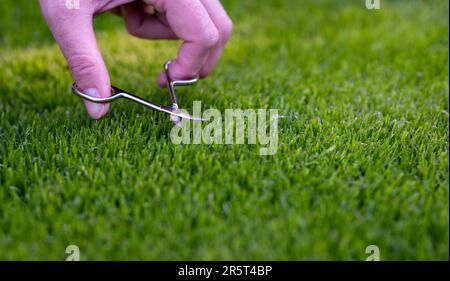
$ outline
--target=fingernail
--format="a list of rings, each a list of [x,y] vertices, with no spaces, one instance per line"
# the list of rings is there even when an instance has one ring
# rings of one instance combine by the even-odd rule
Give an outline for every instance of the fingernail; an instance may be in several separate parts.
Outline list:
[[[95,119],[98,119],[102,117],[104,109],[104,105],[99,103],[95,103],[87,101],[84,101],[87,110],[90,116]],[[98,89],[92,88],[90,88],[86,90],[85,89],[84,93],[90,96],[95,97],[101,97],[101,96],[97,90]]]

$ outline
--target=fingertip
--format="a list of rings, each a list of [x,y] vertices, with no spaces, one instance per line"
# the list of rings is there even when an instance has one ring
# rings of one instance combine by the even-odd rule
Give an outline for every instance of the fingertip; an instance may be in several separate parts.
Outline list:
[[[102,109],[100,113],[99,118],[95,118],[98,119],[99,119],[105,116],[108,112],[110,107],[110,103],[104,103],[100,105],[102,105]],[[104,86],[104,88],[101,93],[101,97],[109,97],[111,94],[111,88],[110,83],[106,83],[108,84]]]
[[[210,75],[212,71],[212,68],[210,68],[207,66],[206,66],[200,71],[199,75],[199,78],[203,79],[204,78]]]
[[[159,87],[163,88],[167,85],[167,81],[166,76],[164,71],[162,71],[159,75],[157,81],[157,83]]]
[[[92,119],[99,119],[106,115],[109,109],[109,104],[103,104],[91,102],[84,100],[84,104],[89,115]],[[90,88],[84,91],[87,95],[94,97],[102,97],[102,95],[94,88]]]
[[[103,107],[102,112],[100,116],[100,118],[104,117],[108,113],[110,106],[109,102],[108,104],[103,104]]]

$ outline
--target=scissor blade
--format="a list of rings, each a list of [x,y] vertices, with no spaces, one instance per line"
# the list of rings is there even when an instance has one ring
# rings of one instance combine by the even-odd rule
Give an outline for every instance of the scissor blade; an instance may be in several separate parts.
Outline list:
[[[207,120],[200,117],[193,116],[185,112],[181,111],[177,108],[172,107],[168,106],[160,105],[145,99],[132,94],[126,91],[116,88],[115,89],[116,93],[120,93],[120,97],[129,99],[138,103],[156,110],[170,114],[181,118],[186,119],[197,121],[205,121]]]
[[[192,120],[197,121],[206,121],[206,119],[200,117],[189,115],[191,114],[182,111],[176,108],[165,106],[161,106],[161,111],[165,112],[174,116],[180,117],[180,118]]]

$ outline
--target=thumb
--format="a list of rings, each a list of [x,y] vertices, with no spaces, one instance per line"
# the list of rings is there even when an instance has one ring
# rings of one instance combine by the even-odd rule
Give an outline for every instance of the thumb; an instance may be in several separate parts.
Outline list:
[[[73,78],[79,89],[88,95],[96,97],[108,97],[110,94],[110,82],[108,73],[104,62],[98,48],[93,27],[93,20],[94,8],[91,1],[82,2],[79,9],[70,9],[63,3],[66,1],[41,0],[40,4],[45,18],[61,50],[69,65]],[[103,104],[84,101],[85,105],[90,116],[95,119],[100,118],[106,114],[109,108],[109,104]]]

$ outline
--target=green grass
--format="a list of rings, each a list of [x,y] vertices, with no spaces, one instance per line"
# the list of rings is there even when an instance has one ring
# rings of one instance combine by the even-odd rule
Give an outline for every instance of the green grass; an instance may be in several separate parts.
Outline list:
[[[384,260],[449,259],[449,92],[448,1],[382,1],[382,10],[368,11],[360,1],[223,1],[236,25],[233,37],[217,69],[211,77],[180,91],[181,104],[189,108],[194,100],[201,100],[204,108],[278,108],[287,118],[280,120],[278,153],[273,156],[259,156],[257,145],[173,145],[169,137],[172,124],[167,116],[124,101],[113,105],[110,114],[100,121],[89,120],[80,100],[69,92],[71,79],[65,62],[41,18],[36,1],[1,0],[0,6],[0,139],[0,259],[65,260],[65,247],[70,244],[79,245],[83,260],[190,259],[365,260],[365,246],[376,243]],[[165,90],[156,89],[154,80],[164,61],[175,56],[177,43],[144,41],[127,36],[120,19],[109,14],[96,19],[99,42],[114,84],[162,102],[168,97]]]

